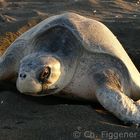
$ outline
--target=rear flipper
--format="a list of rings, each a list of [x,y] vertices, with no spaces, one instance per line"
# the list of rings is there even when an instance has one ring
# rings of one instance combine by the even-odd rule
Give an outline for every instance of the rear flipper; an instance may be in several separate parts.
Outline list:
[[[117,117],[121,120],[125,122],[126,123],[131,123],[136,125],[137,127],[140,123],[140,100],[139,102],[135,102],[124,93],[124,90],[122,90],[120,80],[117,79],[119,78],[114,75],[110,73],[112,73],[112,71],[108,71],[108,72],[99,73],[94,75],[94,79],[97,87],[96,90],[96,96],[98,100],[104,108],[111,112]]]

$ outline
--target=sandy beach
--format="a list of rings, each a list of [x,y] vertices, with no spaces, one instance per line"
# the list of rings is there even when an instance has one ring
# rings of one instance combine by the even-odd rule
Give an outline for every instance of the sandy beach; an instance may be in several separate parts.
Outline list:
[[[136,128],[135,126],[130,126],[123,123],[110,113],[97,104],[85,102],[74,101],[51,96],[41,97],[32,97],[20,94],[19,92],[12,88],[8,87],[8,89],[1,89],[0,96],[0,140],[72,140],[76,139],[80,140],[93,139],[99,140],[116,139],[140,139],[140,128]],[[2,54],[12,41],[21,34],[29,29],[41,21],[53,15],[63,13],[67,11],[71,11],[102,22],[115,34],[131,58],[140,72],[140,45],[139,41],[140,37],[140,0],[67,0],[39,0],[41,1],[33,0],[21,0],[17,1],[13,0],[0,0],[0,54]]]

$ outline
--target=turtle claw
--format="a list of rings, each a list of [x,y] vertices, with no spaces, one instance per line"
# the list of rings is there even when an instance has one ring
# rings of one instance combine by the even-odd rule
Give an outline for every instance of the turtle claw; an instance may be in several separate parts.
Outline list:
[[[138,127],[139,129],[140,124],[138,123],[134,124],[131,126],[137,129]]]

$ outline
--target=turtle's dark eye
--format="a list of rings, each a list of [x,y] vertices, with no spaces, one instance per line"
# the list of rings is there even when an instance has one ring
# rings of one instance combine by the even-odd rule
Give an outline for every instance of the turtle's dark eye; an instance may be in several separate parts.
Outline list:
[[[47,66],[48,67],[45,67],[43,71],[41,73],[39,77],[41,78],[39,78],[41,82],[46,82],[48,79],[51,73],[51,68]]]

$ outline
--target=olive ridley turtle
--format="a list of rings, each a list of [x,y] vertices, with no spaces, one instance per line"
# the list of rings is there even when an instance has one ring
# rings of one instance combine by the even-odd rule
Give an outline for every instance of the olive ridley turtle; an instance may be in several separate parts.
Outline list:
[[[130,122],[134,124],[140,124],[140,101],[136,101],[140,98],[140,74],[125,51],[120,43],[110,30],[102,23],[92,19],[90,19],[74,13],[69,12],[66,13],[50,17],[40,23],[23,34],[12,43],[10,47],[5,52],[0,59],[0,81],[7,80],[16,81],[17,89],[22,93],[34,96],[43,96],[52,94],[66,97],[75,98],[93,101],[97,101],[106,109],[111,112],[120,119],[126,122]]]

